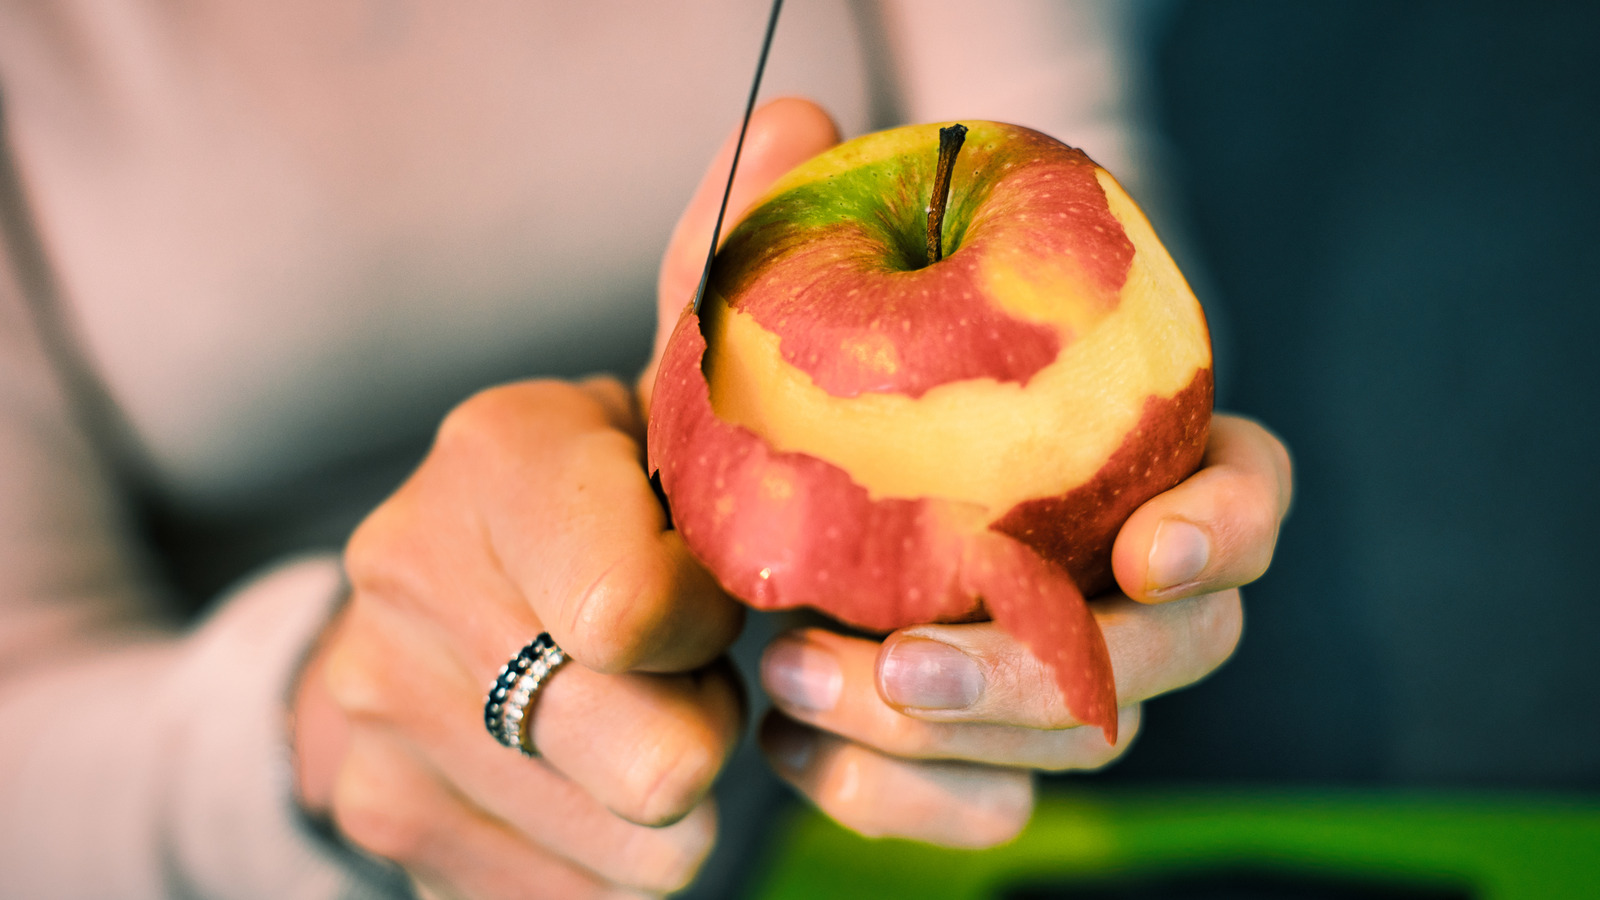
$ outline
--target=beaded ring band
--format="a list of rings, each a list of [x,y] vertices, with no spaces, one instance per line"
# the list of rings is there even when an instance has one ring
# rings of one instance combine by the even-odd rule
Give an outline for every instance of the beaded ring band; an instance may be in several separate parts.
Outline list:
[[[519,750],[524,756],[535,757],[539,755],[525,727],[529,708],[546,681],[568,658],[546,631],[526,645],[502,667],[488,693],[484,709],[484,723],[490,734],[502,745]]]

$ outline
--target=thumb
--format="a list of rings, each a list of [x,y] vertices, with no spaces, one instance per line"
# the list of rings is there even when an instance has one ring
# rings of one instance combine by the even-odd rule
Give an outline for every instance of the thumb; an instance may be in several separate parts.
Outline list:
[[[756,109],[752,115],[731,193],[722,236],[765,191],[784,173],[839,142],[838,130],[826,112],[809,100],[791,97],[776,99]],[[639,380],[639,397],[647,411],[658,361],[685,305],[691,302],[701,277],[738,137],[737,129],[727,139],[703,177],[688,206],[675,227],[660,268],[658,283],[658,324],[652,361]]]

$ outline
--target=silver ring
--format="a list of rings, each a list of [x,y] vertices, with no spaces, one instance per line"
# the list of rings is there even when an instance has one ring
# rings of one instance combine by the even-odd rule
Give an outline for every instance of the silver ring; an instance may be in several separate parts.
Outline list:
[[[546,681],[569,658],[546,631],[526,645],[502,667],[488,693],[484,709],[484,723],[489,732],[501,745],[519,750],[524,756],[535,757],[539,755],[532,742],[527,723],[529,709]]]

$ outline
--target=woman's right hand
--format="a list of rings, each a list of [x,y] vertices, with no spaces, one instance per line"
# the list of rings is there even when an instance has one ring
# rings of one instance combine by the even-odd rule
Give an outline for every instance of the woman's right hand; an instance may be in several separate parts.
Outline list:
[[[489,390],[449,415],[420,469],[358,528],[345,555],[353,595],[314,653],[296,696],[297,790],[305,806],[328,814],[348,841],[403,866],[425,896],[473,898],[634,896],[666,893],[688,884],[713,843],[716,817],[706,793],[741,731],[744,704],[733,671],[720,657],[740,629],[742,611],[692,559],[662,513],[642,466],[642,425],[626,388],[609,379],[577,385],[537,381]],[[496,743],[481,721],[485,695],[501,665],[543,630],[575,660],[553,673],[531,711],[530,737],[543,758],[529,759]]]

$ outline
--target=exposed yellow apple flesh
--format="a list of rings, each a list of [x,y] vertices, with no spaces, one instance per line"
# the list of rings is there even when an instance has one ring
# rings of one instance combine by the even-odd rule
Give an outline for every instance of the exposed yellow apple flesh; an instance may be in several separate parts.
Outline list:
[[[1113,180],[1078,151],[1024,128],[969,122],[972,131],[955,171],[943,260],[928,266],[917,224],[928,204],[938,126],[920,126],[869,136],[835,149],[787,175],[727,239],[701,317],[686,311],[663,356],[651,419],[650,454],[687,544],[731,592],[760,607],[814,606],[846,622],[874,629],[991,616],[1051,667],[1075,716],[1115,737],[1115,700],[1108,655],[1081,594],[1110,586],[1110,544],[1131,510],[1198,467],[1211,407],[1210,349],[1201,309],[1144,218]]]
[[[948,382],[919,394],[873,392],[841,397],[827,392],[780,352],[778,335],[763,328],[744,307],[733,311],[715,294],[704,308],[705,328],[714,353],[706,367],[718,416],[747,427],[781,449],[807,453],[840,465],[875,497],[944,496],[1001,511],[1028,499],[1063,492],[1088,482],[1144,417],[1147,397],[1177,397],[1209,363],[1209,346],[1197,304],[1175,316],[1171,297],[1188,289],[1167,254],[1135,254],[1116,304],[1099,315],[1090,340],[1073,341],[1023,383],[984,377]],[[1130,233],[1144,232],[1157,247],[1147,222],[1108,175],[1104,178],[1113,207]],[[1023,278],[1008,269],[996,278],[1023,284]],[[922,326],[948,334],[950,322]]]

